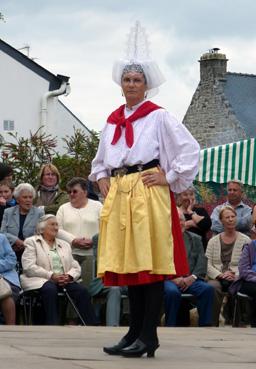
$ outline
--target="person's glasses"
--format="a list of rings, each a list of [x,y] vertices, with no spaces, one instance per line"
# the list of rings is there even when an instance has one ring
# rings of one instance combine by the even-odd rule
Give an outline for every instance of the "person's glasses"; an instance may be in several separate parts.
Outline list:
[[[78,191],[77,189],[72,189],[74,190],[70,190],[66,191],[69,193],[67,194],[73,194],[71,193],[75,194],[79,192]]]

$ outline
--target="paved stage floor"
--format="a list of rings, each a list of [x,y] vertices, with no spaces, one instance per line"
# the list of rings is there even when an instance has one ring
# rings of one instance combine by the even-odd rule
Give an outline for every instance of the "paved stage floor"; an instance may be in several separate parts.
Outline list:
[[[152,359],[147,357],[131,359],[114,356],[109,356],[103,353],[102,346],[116,343],[126,331],[125,327],[112,328],[108,327],[76,327],[72,326],[60,327],[20,326],[0,326],[0,369],[7,369],[83,369],[117,369],[137,369],[142,368],[173,369],[239,369],[256,368],[256,329],[223,327],[217,328],[159,328],[160,347],[156,352],[156,357]]]

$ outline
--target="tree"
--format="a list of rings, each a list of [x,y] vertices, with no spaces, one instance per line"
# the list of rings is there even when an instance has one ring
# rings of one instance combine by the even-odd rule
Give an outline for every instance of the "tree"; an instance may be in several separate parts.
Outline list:
[[[89,175],[91,168],[91,163],[96,153],[98,147],[99,141],[99,133],[92,130],[89,137],[83,130],[74,128],[74,134],[71,136],[66,136],[63,140],[65,143],[66,152],[63,156],[58,155],[53,158],[53,163],[57,166],[61,173],[62,177],[62,186],[65,186],[68,180],[75,176],[87,177]]]
[[[5,20],[4,16],[0,11],[0,21],[6,22],[5,21]]]
[[[72,177],[77,176],[87,177],[91,169],[91,162],[96,153],[99,141],[98,132],[92,131],[89,137],[83,130],[74,128],[74,134],[66,137],[62,139],[65,143],[66,152],[62,155],[56,152],[57,140],[49,134],[47,134],[40,129],[34,133],[30,132],[30,138],[18,137],[17,133],[8,133],[12,138],[11,142],[0,141],[0,145],[2,160],[13,168],[14,172],[15,182],[17,184],[21,182],[28,182],[35,186],[38,181],[38,174],[42,165],[51,162],[57,167],[61,174],[62,181],[61,184],[63,188]]]
[[[18,137],[17,133],[8,133],[13,138],[12,142],[5,142],[1,144],[1,154],[3,161],[11,166],[14,171],[15,183],[28,182],[36,186],[38,173],[42,164],[51,162],[53,157],[56,153],[55,149],[57,145],[57,140],[50,135],[45,133],[41,133],[39,128],[35,133],[30,132],[30,138]]]

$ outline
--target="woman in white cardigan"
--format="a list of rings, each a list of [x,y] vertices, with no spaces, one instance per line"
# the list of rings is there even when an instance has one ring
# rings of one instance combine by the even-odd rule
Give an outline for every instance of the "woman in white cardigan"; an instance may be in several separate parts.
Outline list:
[[[219,214],[220,221],[222,222],[224,228],[223,232],[211,238],[208,243],[206,251],[206,255],[208,259],[207,275],[209,280],[208,283],[212,285],[215,289],[215,300],[213,310],[213,319],[214,325],[219,326],[219,316],[224,295],[235,278],[238,273],[238,263],[242,251],[243,245],[250,242],[250,238],[242,233],[236,231],[237,214],[234,208],[230,206],[223,206]]]
[[[77,261],[74,260],[70,246],[66,241],[56,238],[58,231],[58,224],[55,215],[48,214],[40,218],[37,227],[37,235],[27,238],[24,243],[25,249],[22,258],[23,273],[21,276],[21,283],[22,287],[25,291],[37,289],[41,296],[45,314],[45,325],[57,325],[59,320],[57,306],[58,291],[65,287],[75,302],[79,311],[87,325],[95,325],[96,319],[91,303],[89,294],[86,288],[80,284],[76,282],[79,278],[81,273],[81,269]]]

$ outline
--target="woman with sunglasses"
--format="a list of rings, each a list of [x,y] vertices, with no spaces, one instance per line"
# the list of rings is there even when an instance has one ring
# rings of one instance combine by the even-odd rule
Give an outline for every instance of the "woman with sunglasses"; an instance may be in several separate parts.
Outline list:
[[[102,206],[100,202],[88,198],[87,193],[87,180],[80,177],[75,177],[67,183],[67,190],[69,197],[69,202],[66,203],[60,206],[56,216],[60,228],[74,235],[75,238],[72,242],[74,258],[78,261],[82,269],[82,279],[85,284],[91,280],[91,269],[86,263],[91,262],[91,258],[87,256],[92,256],[92,238],[94,235],[99,233],[99,219]]]

